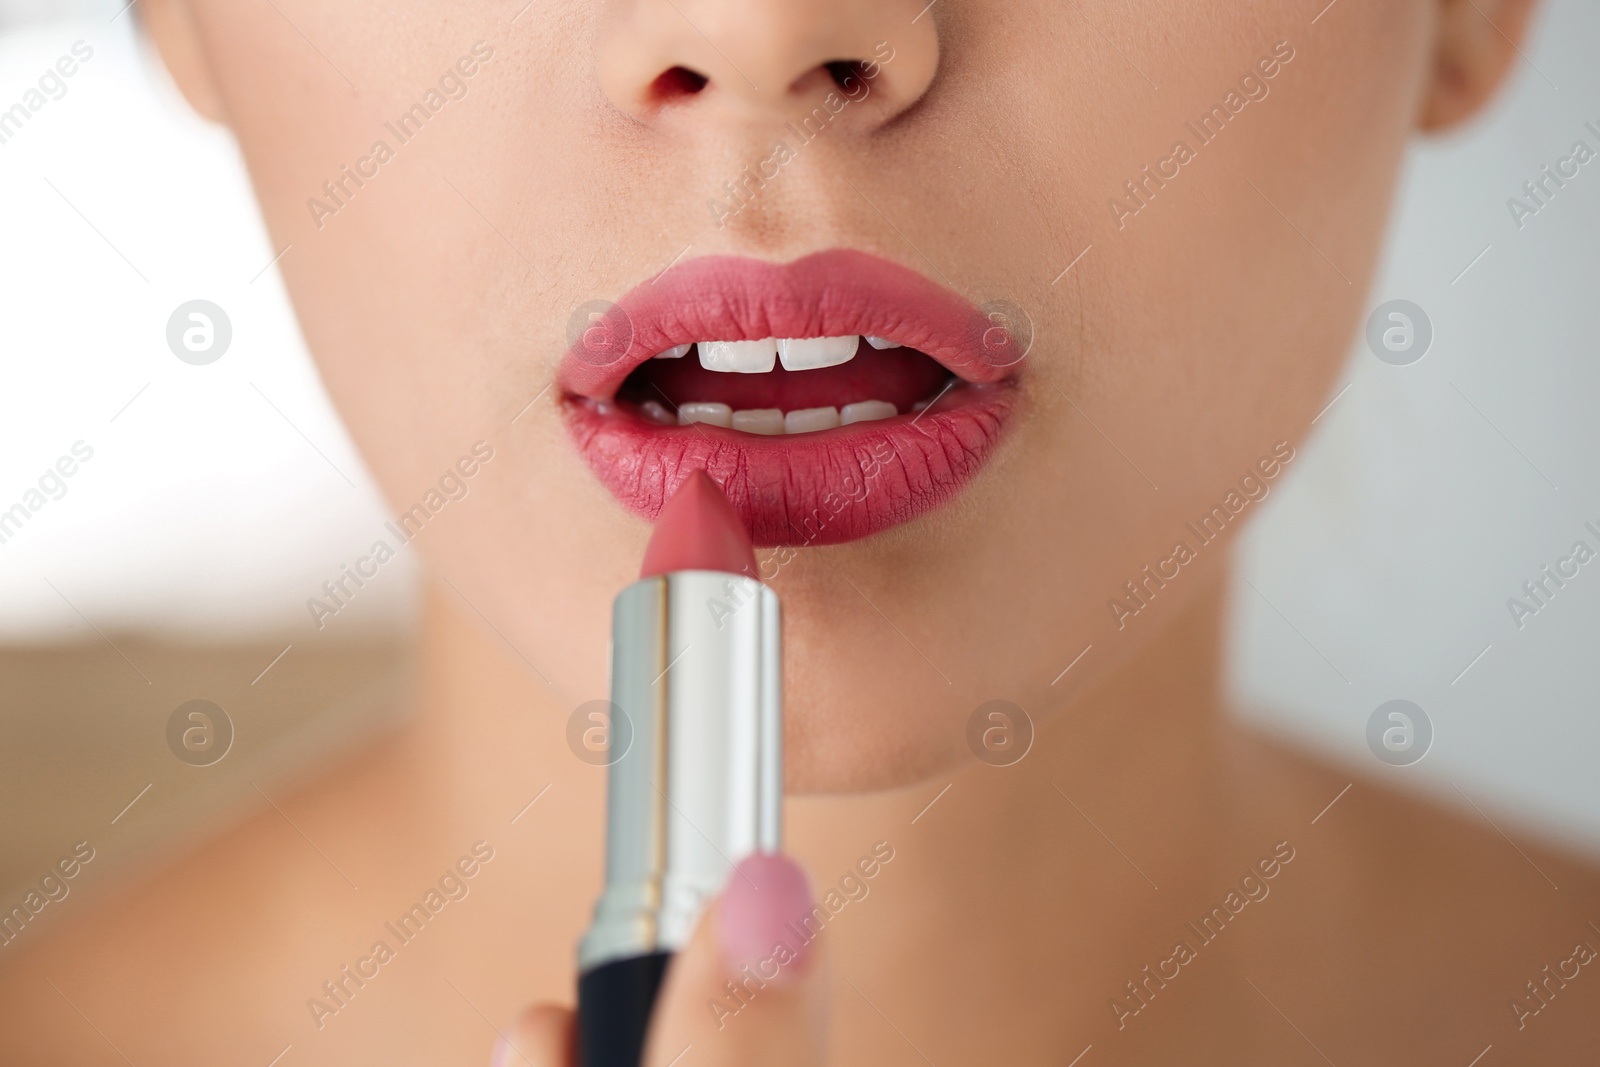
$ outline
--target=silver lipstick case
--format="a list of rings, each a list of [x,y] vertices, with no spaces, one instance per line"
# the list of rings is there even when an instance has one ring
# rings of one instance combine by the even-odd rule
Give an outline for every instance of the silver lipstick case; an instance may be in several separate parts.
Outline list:
[[[720,892],[735,863],[755,852],[777,852],[781,845],[782,753],[780,604],[775,593],[756,579],[722,572],[684,571],[644,579],[623,590],[614,601],[611,661],[611,703],[627,717],[631,735],[626,749],[608,768],[605,885],[578,951],[579,974],[611,961],[682,948],[706,903]],[[613,721],[611,743],[622,740]]]

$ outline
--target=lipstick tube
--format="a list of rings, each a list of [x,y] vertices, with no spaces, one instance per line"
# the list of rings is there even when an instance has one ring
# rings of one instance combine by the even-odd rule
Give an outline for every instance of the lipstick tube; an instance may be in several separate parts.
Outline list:
[[[782,754],[780,605],[776,593],[752,577],[715,570],[677,570],[644,578],[620,592],[613,605],[611,701],[632,727],[628,748],[608,766],[605,880],[591,926],[579,945],[578,1022],[579,1062],[586,1067],[635,1067],[641,1060],[650,1012],[672,954],[686,943],[706,903],[720,892],[734,865],[753,852],[778,852],[781,846]]]

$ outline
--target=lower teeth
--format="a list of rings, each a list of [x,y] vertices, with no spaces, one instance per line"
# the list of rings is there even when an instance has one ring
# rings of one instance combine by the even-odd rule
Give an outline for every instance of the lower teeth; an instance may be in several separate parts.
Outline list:
[[[775,408],[733,410],[730,405],[718,402],[691,402],[678,405],[675,412],[659,401],[646,399],[638,404],[639,413],[653,424],[664,426],[708,425],[765,436],[806,434],[866,422],[895,418],[900,413],[896,405],[885,401],[870,400],[847,404],[841,408],[827,407],[800,409],[787,412]],[[930,406],[934,398],[915,402],[909,413],[921,413]]]
[[[790,435],[817,432],[855,423],[892,418],[899,413],[893,404],[882,401],[867,401],[846,405],[842,410],[834,407],[821,407],[784,412],[777,408],[733,410],[729,405],[711,402],[684,403],[678,406],[676,420],[661,403],[646,401],[639,407],[651,421],[665,425],[675,422],[679,425],[705,424],[761,435]]]
[[[678,425],[678,419],[659,402],[652,400],[648,400],[640,403],[640,410],[649,420],[661,425]]]
[[[742,432],[764,435],[782,435],[785,431],[784,414],[780,409],[752,409],[732,411],[730,418],[732,428]]]

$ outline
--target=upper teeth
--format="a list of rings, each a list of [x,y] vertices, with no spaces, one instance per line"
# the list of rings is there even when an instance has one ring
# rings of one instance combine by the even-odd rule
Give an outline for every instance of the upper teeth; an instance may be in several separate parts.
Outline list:
[[[765,373],[774,369],[777,351],[777,342],[772,338],[759,340],[699,342],[698,347],[700,364],[707,370],[738,373]]]
[[[843,364],[854,358],[861,338],[857,335],[830,337],[796,338],[772,338],[738,341],[704,341],[677,345],[656,354],[657,359],[680,358],[696,346],[701,366],[706,370],[731,373],[763,373],[772,371],[779,360],[788,371],[808,370]],[[900,346],[896,343],[869,336],[867,342],[877,349]]]
[[[777,354],[785,369],[792,371],[812,369],[842,364],[852,359],[856,352],[859,340],[856,335],[839,337],[826,337],[799,339],[779,339],[775,342]]]

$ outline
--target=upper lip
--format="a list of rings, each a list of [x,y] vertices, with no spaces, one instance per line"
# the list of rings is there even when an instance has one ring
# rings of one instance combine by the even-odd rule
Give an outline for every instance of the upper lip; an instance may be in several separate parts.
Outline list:
[[[884,337],[927,354],[961,379],[989,383],[1007,378],[1026,350],[1023,340],[995,330],[995,318],[963,298],[906,267],[858,250],[835,248],[782,264],[736,256],[707,256],[688,260],[635,287],[616,303],[590,302],[574,316],[572,343],[562,363],[559,381],[566,392],[598,400],[610,400],[630,372],[660,351],[688,342],[863,335]]]

